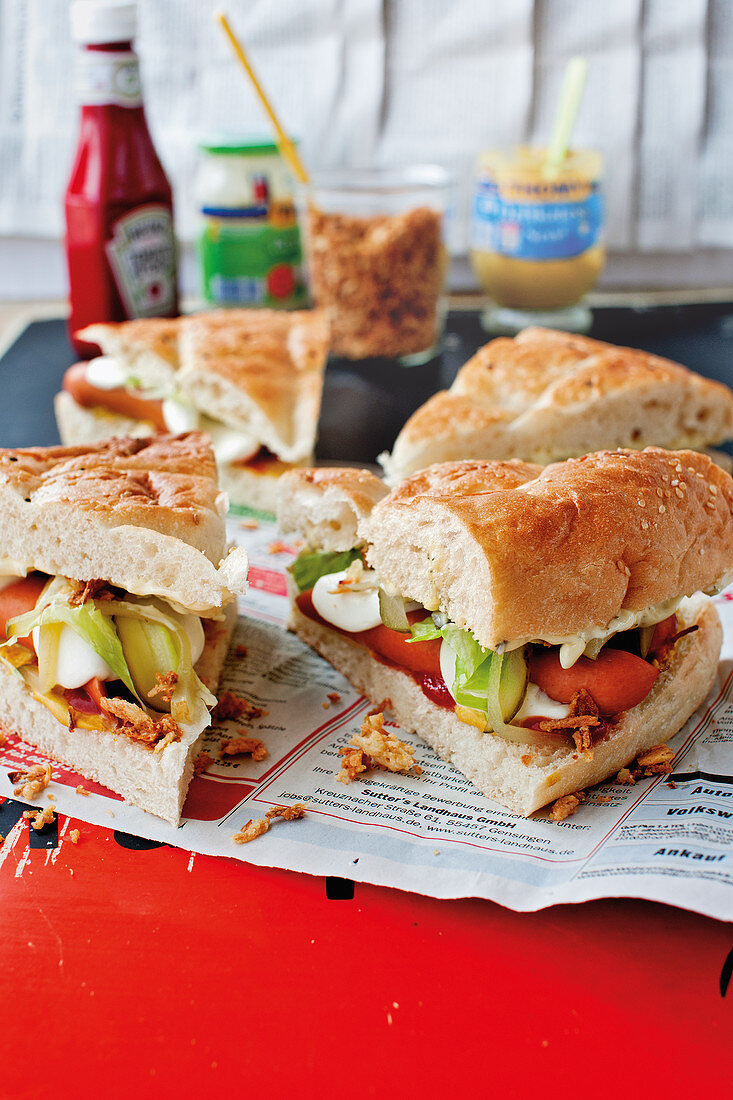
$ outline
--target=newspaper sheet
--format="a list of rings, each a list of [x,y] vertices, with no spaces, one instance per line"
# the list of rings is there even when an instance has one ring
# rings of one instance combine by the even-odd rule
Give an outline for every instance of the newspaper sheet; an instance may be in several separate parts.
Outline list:
[[[723,919],[733,919],[733,593],[716,598],[726,634],[718,679],[704,706],[671,742],[676,751],[673,775],[640,780],[633,787],[606,783],[592,790],[574,817],[555,823],[542,813],[527,821],[480,795],[462,774],[436,756],[417,736],[398,731],[424,771],[416,777],[374,771],[346,786],[336,779],[342,762],[338,752],[358,730],[370,706],[341,675],[284,628],[287,616],[285,572],[294,552],[279,541],[274,523],[229,517],[230,535],[250,553],[249,592],[243,601],[222,684],[264,711],[247,723],[247,735],[262,739],[270,755],[257,764],[248,757],[219,758],[221,736],[233,736],[240,723],[227,722],[209,732],[204,745],[213,762],[193,781],[178,829],[121,801],[119,797],[60,766],[54,766],[54,782],[34,805],[46,805],[48,792],[55,796],[54,808],[79,819],[199,852],[314,874],[344,877],[445,898],[481,896],[516,910],[534,910],[554,904],[611,896],[653,899]],[[231,839],[250,819],[262,817],[273,805],[307,803],[307,816],[294,822],[275,822],[268,833],[243,846]],[[0,750],[0,795],[13,795],[6,772],[44,759],[34,749],[15,738]],[[85,797],[74,792],[79,783],[92,792]]]

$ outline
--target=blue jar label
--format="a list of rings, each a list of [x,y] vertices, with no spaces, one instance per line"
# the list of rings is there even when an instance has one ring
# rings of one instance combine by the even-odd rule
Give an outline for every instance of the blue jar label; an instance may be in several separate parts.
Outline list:
[[[603,204],[599,182],[538,181],[501,186],[494,180],[485,178],[478,181],[472,210],[472,245],[474,249],[521,259],[542,260],[569,258],[584,252],[599,242],[603,224]]]

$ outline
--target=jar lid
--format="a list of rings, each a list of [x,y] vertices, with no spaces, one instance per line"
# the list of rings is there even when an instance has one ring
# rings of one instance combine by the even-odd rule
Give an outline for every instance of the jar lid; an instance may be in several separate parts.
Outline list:
[[[70,18],[72,38],[77,43],[91,45],[132,41],[137,31],[137,4],[128,0],[74,0],[70,8]]]
[[[218,155],[236,155],[245,156],[268,155],[279,155],[278,145],[271,139],[261,136],[224,135],[219,134],[199,141],[198,146],[199,150],[208,153]],[[291,139],[296,145],[298,139]]]

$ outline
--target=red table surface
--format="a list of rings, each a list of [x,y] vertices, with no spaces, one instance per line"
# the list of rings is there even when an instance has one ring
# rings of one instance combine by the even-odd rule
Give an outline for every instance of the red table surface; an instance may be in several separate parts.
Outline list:
[[[356,883],[353,900],[328,900],[323,879],[169,849],[129,850],[118,843],[112,831],[62,819],[62,845],[55,850],[29,849],[24,827],[0,869],[3,1016],[0,1097],[235,1096],[353,1097],[488,1096],[570,1095],[673,1097],[731,1081],[733,988],[724,996],[733,954],[731,926],[653,903],[612,900],[521,915],[478,900],[441,901]],[[82,834],[76,847],[68,841],[73,826]]]

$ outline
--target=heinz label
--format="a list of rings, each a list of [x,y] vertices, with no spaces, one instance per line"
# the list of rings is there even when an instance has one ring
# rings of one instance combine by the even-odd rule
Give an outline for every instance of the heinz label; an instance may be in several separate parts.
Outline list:
[[[111,240],[106,243],[105,250],[115,282],[129,318],[160,316],[174,312],[176,300],[176,256],[172,217],[168,207],[157,204],[151,204],[134,209],[114,222]]]

